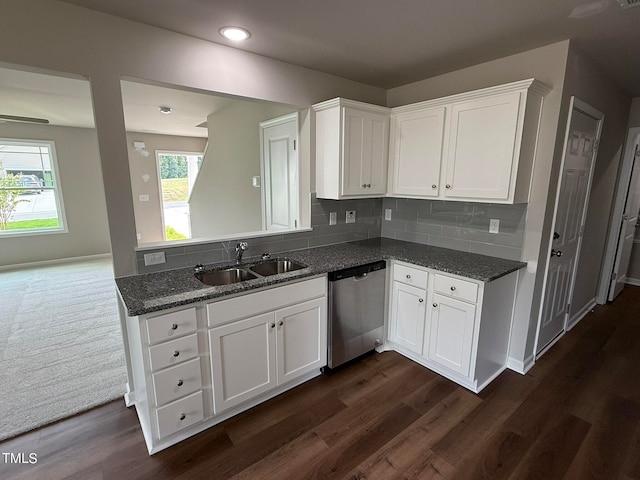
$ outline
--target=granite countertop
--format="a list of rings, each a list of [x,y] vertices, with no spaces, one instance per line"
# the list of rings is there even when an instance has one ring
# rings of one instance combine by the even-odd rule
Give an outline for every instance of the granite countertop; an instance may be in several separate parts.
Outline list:
[[[302,278],[323,275],[329,272],[377,261],[390,259],[402,261],[485,282],[489,282],[525,267],[526,263],[482,255],[385,238],[372,239],[293,251],[274,254],[274,258],[286,258],[308,265],[304,269],[222,286],[207,286],[195,278],[193,267],[117,278],[116,283],[127,310],[128,316],[136,316],[178,306],[216,298]],[[217,269],[234,264],[227,263],[206,265],[206,269]],[[261,258],[248,258],[243,260],[243,266],[258,262]]]

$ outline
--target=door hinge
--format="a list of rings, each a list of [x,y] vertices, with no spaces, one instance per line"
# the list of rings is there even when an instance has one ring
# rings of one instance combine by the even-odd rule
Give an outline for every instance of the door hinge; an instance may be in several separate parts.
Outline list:
[[[568,303],[566,309],[566,313],[568,314],[570,313],[570,309],[571,303]]]
[[[581,225],[579,231],[579,236],[583,236],[584,234],[585,226],[583,225]]]
[[[298,224],[297,218],[295,221],[294,219],[294,228],[297,228]]]
[[[297,148],[297,142],[294,138],[293,142],[293,146],[294,152]]]
[[[593,150],[594,154],[598,154],[597,153],[599,146],[599,139],[595,139],[594,141]]]
[[[612,272],[611,276],[611,280],[615,280],[617,277],[617,272],[613,271],[615,272]]]

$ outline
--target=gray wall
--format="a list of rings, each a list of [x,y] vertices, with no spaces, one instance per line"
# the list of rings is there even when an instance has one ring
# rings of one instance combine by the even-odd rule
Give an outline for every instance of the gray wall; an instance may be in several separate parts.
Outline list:
[[[606,239],[612,210],[622,149],[625,141],[631,99],[599,67],[572,45],[569,52],[565,90],[566,97],[575,96],[598,110],[604,114],[604,122],[597,155],[584,233],[573,296],[571,300],[570,318],[595,302],[605,250]]]
[[[96,131],[92,129],[8,123],[0,123],[0,138],[52,140],[55,144],[67,223],[68,233],[12,237],[3,237],[0,241],[0,266],[55,260],[66,258],[109,253],[110,248],[105,197],[101,172]]]
[[[207,138],[175,136],[145,133],[127,132],[126,136],[127,142],[136,231],[140,236],[139,244],[158,242],[164,240],[161,213],[162,206],[156,151],[203,152],[207,141]],[[145,148],[150,154],[145,157],[133,148],[133,141],[145,141]],[[139,195],[149,195],[149,202],[143,202],[139,200]],[[145,182],[142,175],[148,175],[149,180]]]
[[[383,104],[387,95],[384,90],[220,45],[93,11],[62,2],[46,0],[3,0],[0,4],[0,62],[80,75],[90,78],[93,103],[99,145],[115,271],[117,276],[135,273],[136,230],[130,179],[120,84],[121,76],[301,106],[306,106],[336,96],[341,96],[367,102]]]
[[[250,244],[245,254],[245,258],[258,256],[265,252],[277,253],[300,249],[379,237],[381,233],[380,214],[383,199],[345,200],[341,201],[318,199],[312,193],[311,202],[311,217],[312,231],[245,239],[240,237],[236,240],[204,243],[199,245],[183,246],[137,251],[137,268],[140,273],[145,273],[193,266],[199,263],[208,264],[219,262],[227,262],[235,258],[234,245],[240,240],[245,240]],[[144,267],[144,254],[164,250],[166,259],[166,264]],[[356,210],[356,222],[352,224],[345,224],[346,210]],[[338,221],[336,225],[329,225],[329,212],[336,212]]]

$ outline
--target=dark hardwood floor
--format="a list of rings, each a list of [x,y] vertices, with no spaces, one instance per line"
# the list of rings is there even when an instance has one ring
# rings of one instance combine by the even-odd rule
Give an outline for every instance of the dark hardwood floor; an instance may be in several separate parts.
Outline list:
[[[628,287],[612,305],[599,306],[561,339],[525,377],[508,370],[477,396],[393,352],[373,355],[346,369],[316,379],[149,458],[134,410],[125,408],[121,400],[1,443],[0,474],[1,479],[229,479],[307,479],[326,478],[363,479],[572,479],[640,480],[640,287]],[[7,461],[9,453],[37,454],[37,464],[14,464]]]

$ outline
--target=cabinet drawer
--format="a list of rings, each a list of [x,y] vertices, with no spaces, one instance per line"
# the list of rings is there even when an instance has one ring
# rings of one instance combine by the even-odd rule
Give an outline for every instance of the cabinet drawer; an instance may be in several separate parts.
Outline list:
[[[172,434],[180,430],[196,423],[204,418],[202,392],[200,391],[155,410],[156,414],[158,430],[158,436],[160,439]]]
[[[152,374],[152,379],[154,387],[155,399],[155,403],[158,407],[202,388],[202,383],[200,363],[200,359],[196,358],[185,363],[168,368],[157,373]]]
[[[262,313],[327,295],[327,283],[326,276],[309,280],[260,291],[208,304],[207,306],[208,326],[213,327],[235,320],[242,319]]]
[[[191,334],[191,335],[173,340],[153,346],[149,348],[150,365],[152,371],[156,371],[180,363],[198,356],[198,347],[197,334]]]
[[[397,281],[423,289],[427,290],[428,280],[428,272],[396,263],[393,267],[393,279]]]
[[[189,309],[177,311],[170,313],[149,318],[146,321],[149,343],[154,344],[169,339],[183,336],[187,334],[195,332],[197,328],[196,315],[196,308],[190,308]]]
[[[462,300],[475,303],[477,299],[478,284],[472,282],[450,277],[445,275],[435,274],[434,291],[438,293]]]

